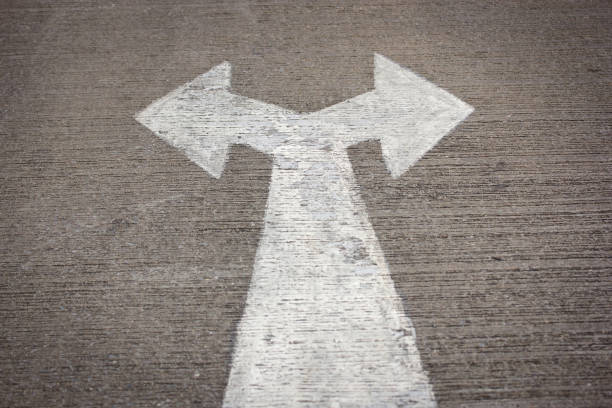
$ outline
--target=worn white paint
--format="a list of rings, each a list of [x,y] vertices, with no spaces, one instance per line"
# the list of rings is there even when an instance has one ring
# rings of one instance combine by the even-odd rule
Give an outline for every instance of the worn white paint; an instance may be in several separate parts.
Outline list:
[[[239,326],[230,375],[223,407],[435,407],[435,399],[416,346],[414,330],[393,285],[386,262],[356,185],[346,150],[351,144],[370,139],[380,139],[386,164],[394,177],[399,176],[473,110],[470,106],[406,69],[379,55],[375,55],[375,90],[317,112],[301,114],[230,93],[230,64],[224,63],[159,100],[137,115],[137,119],[159,136],[184,151],[194,161],[217,178],[222,172],[229,144],[244,143],[274,156],[274,163],[263,233],[257,254],[245,311]]]

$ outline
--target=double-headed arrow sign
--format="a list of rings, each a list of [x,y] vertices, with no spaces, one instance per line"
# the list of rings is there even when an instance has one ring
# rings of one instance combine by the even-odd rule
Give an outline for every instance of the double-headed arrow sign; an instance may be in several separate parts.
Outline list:
[[[223,407],[434,407],[435,400],[416,347],[413,327],[394,288],[385,259],[359,194],[346,151],[348,146],[365,140],[380,139],[387,168],[397,178],[473,111],[472,107],[417,75],[380,55],[375,54],[375,90],[316,112],[302,114],[230,93],[231,66],[226,61],[155,102],[136,116],[137,120],[169,143],[185,152],[189,158],[215,177],[221,176],[230,144],[245,144],[274,156],[274,163],[262,237],[259,245],[244,314],[240,326]]]

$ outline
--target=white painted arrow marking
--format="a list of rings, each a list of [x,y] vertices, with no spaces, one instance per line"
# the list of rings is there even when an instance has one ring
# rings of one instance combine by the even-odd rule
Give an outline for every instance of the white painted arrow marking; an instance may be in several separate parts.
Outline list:
[[[215,177],[221,176],[230,143],[244,143],[274,156],[274,163],[262,238],[259,246],[244,315],[240,323],[231,371],[224,399],[224,407],[435,407],[435,399],[416,346],[413,326],[404,311],[389,274],[389,270],[360,196],[345,148],[367,139],[380,139],[386,164],[394,177],[398,177],[473,111],[472,107],[406,69],[379,55],[375,55],[375,90],[317,112],[302,114],[230,93],[230,64],[224,63],[155,102],[137,116],[137,120],[174,146]]]

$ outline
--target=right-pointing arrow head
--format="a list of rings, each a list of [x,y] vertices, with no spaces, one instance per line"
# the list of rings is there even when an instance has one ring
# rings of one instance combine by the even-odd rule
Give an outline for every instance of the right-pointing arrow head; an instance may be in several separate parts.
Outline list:
[[[393,177],[398,177],[402,174],[463,120],[473,112],[473,108],[453,95],[414,73],[379,54],[375,54],[375,84],[376,92],[384,103],[396,108],[392,110],[396,116],[383,121],[381,128],[384,132],[381,136],[381,146],[386,164]]]
[[[360,95],[312,114],[312,116],[336,128],[346,146],[366,140],[380,140],[384,158],[387,166],[393,177],[398,177],[402,174],[473,111],[472,107],[432,83],[379,54],[375,54],[375,90]]]

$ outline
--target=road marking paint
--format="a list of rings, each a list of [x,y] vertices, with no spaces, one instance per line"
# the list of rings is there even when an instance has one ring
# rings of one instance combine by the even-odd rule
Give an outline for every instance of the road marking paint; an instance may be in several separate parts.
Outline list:
[[[239,326],[230,375],[224,398],[223,407],[435,407],[435,399],[416,346],[414,329],[395,290],[384,256],[360,196],[346,151],[347,146],[366,140],[380,139],[386,164],[393,177],[398,177],[472,112],[472,108],[452,95],[386,58],[375,54],[375,90],[316,112],[302,114],[230,93],[231,65],[223,63],[152,104],[137,115],[136,119],[172,145],[182,150],[195,162],[216,178],[221,175],[230,143],[246,144],[275,157],[262,237],[259,245],[244,314]]]

